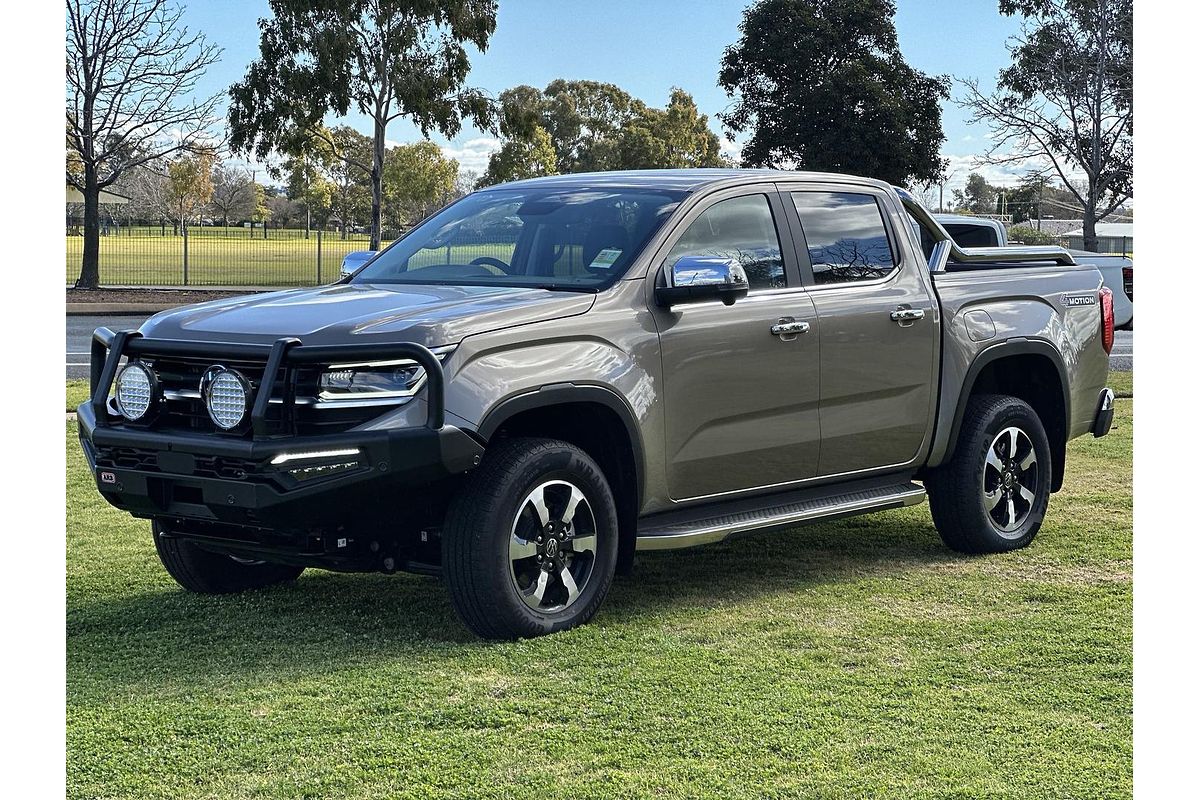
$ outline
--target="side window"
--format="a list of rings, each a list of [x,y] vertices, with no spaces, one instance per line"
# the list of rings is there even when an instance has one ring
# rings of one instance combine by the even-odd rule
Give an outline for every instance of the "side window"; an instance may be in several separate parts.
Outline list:
[[[746,271],[751,291],[785,287],[786,279],[781,253],[781,248],[769,202],[765,195],[747,195],[718,202],[703,212],[687,229],[671,250],[666,261],[668,268],[685,255],[721,256],[736,259]]]
[[[876,199],[869,194],[806,191],[792,193],[792,199],[801,222],[816,283],[820,285],[872,280],[887,277],[896,266],[881,212]]]

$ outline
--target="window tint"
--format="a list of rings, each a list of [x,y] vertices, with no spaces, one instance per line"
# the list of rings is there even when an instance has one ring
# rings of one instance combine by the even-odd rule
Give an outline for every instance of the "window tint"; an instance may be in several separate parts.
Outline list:
[[[666,261],[668,268],[685,255],[719,256],[736,259],[745,269],[751,290],[786,287],[786,282],[779,241],[769,203],[765,195],[748,195],[718,202],[703,212],[687,229],[672,249]]]
[[[990,247],[999,246],[997,231],[993,227],[985,225],[959,224],[944,224],[945,229],[959,247]]]
[[[816,283],[829,284],[877,279],[889,275],[896,266],[880,210],[874,197],[870,195],[840,192],[796,192],[791,195],[801,222]]]

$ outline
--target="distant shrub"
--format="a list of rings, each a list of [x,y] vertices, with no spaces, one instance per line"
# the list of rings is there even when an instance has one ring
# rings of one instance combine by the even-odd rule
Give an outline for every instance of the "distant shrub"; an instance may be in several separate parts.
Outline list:
[[[1027,245],[1056,245],[1061,244],[1061,237],[1042,231],[1027,225],[1017,225],[1008,229],[1008,236],[1011,243],[1019,243]]]

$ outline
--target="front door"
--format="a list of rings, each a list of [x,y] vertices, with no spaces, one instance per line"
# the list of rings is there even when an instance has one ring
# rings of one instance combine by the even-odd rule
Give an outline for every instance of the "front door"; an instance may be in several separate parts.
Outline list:
[[[730,306],[715,301],[654,310],[660,336],[665,393],[666,457],[670,497],[677,500],[705,497],[797,481],[817,474],[820,440],[818,409],[820,396],[818,351],[819,327],[813,304],[799,283],[793,248],[780,247],[790,239],[779,194],[759,188],[755,193],[745,189],[718,195],[685,218],[661,268],[667,269],[684,255],[714,255],[739,259],[751,280],[749,295]],[[782,321],[808,322],[806,333],[773,334],[771,329]]]
[[[925,265],[903,257],[895,220],[888,224],[880,192],[867,187],[850,189],[843,186],[824,191],[810,189],[787,192],[789,219],[801,229],[796,238],[800,261],[820,323],[821,426],[820,475],[828,476],[886,467],[904,467],[920,457],[928,432],[936,382],[937,306],[920,274]]]

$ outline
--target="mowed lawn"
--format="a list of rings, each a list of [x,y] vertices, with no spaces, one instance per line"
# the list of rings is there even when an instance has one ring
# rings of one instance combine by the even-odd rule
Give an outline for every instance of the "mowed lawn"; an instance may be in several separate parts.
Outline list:
[[[324,234],[320,245],[320,273],[318,277],[318,241],[315,232],[306,240],[301,230],[272,231],[267,239],[252,236],[237,230],[225,233],[222,229],[198,228],[189,233],[187,285],[200,286],[299,286],[333,282],[338,278],[341,261],[348,252],[369,249],[369,239],[360,235],[344,240],[333,234]],[[184,284],[182,236],[146,234],[144,227],[139,235],[111,235],[100,239],[100,277],[102,286],[175,286]],[[408,262],[413,269],[441,263],[467,263],[483,255],[511,262],[513,243],[457,244],[450,250],[443,248],[423,250]],[[67,236],[66,241],[66,280],[70,285],[78,278],[82,257],[82,236]]]
[[[188,285],[261,285],[276,286],[315,285],[317,281],[317,238],[315,232],[306,240],[302,231],[271,231],[266,239],[235,230],[228,235],[216,235],[207,228],[188,234]],[[142,235],[114,235],[100,238],[100,263],[101,283],[105,285],[180,285],[183,281],[183,241],[181,236]],[[369,240],[361,235],[345,240],[327,232],[321,241],[321,283],[336,280],[342,259],[349,251],[369,249]],[[66,280],[71,284],[78,278],[82,255],[82,236],[66,236]]]
[[[198,597],[179,590],[157,563],[147,525],[106,507],[94,490],[75,439],[75,423],[67,422],[67,789],[70,797],[285,798],[830,797],[1122,797],[1131,795],[1132,401],[1122,399],[1111,435],[1070,445],[1067,481],[1033,546],[1013,554],[968,559],[943,549],[924,505],[688,551],[640,555],[634,576],[619,579],[593,624],[552,637],[512,643],[478,642],[457,622],[440,582],[432,578],[307,572],[295,585],[237,596]]]

